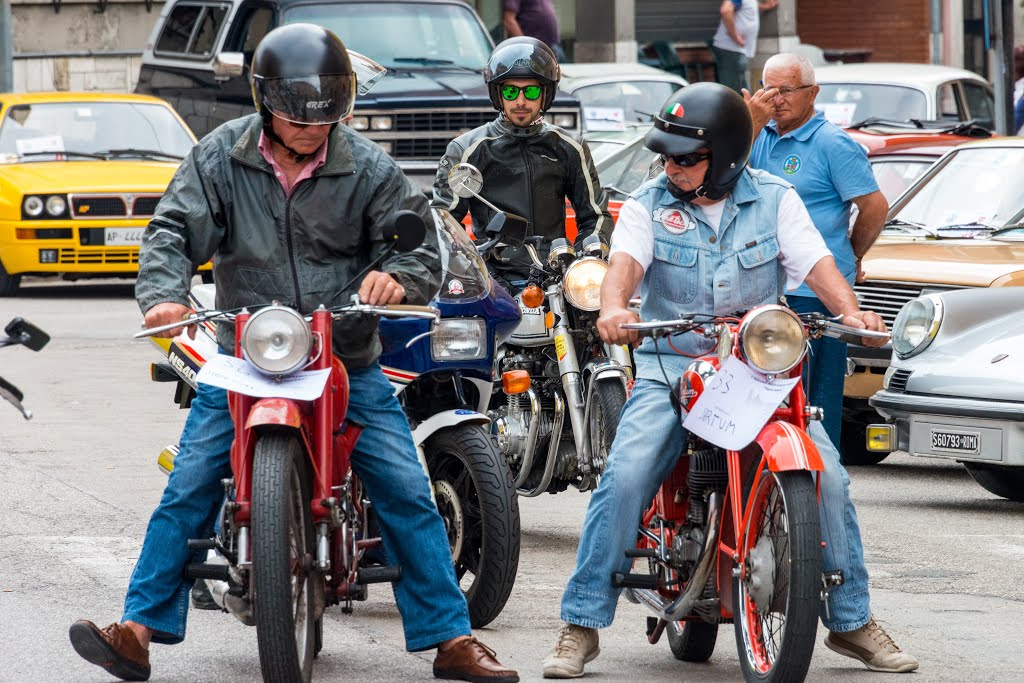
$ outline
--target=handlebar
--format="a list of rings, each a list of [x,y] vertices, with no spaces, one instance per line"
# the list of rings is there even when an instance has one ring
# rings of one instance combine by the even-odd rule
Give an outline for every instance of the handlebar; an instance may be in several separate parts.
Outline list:
[[[736,321],[737,317],[717,316],[694,316],[664,321],[643,321],[636,323],[623,323],[618,326],[622,329],[635,330],[640,337],[658,337],[695,331],[712,338],[717,332],[717,325]],[[889,331],[881,332],[858,328],[842,324],[838,321],[842,316],[835,318],[828,318],[819,313],[811,313],[798,316],[807,328],[810,336],[835,338],[849,344],[861,345],[864,338],[875,339],[888,339],[892,336]]]

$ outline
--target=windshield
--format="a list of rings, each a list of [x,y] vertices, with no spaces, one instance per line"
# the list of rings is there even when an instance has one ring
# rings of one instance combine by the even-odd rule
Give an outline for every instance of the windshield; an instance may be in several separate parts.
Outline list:
[[[919,177],[934,163],[934,159],[890,159],[876,157],[870,160],[873,174],[887,202],[891,206],[896,199]]]
[[[347,48],[365,55],[390,69],[412,69],[450,65],[482,71],[492,47],[488,36],[469,7],[456,4],[442,4],[387,2],[347,3],[300,5],[287,10],[284,17],[285,23],[309,22],[324,26],[338,35]]]
[[[485,264],[461,224],[453,218],[448,211],[441,209],[433,209],[439,240],[439,248],[442,264],[443,276],[440,290],[437,297],[438,301],[445,303],[463,303],[477,300],[486,296],[489,291],[489,278]]]
[[[899,121],[914,119],[922,120],[927,118],[927,101],[924,93],[913,88],[891,85],[844,83],[825,83],[819,85],[820,91],[815,101],[815,108],[823,113],[826,118],[835,125],[843,127],[872,118],[878,118]]]
[[[581,101],[584,111],[585,129],[589,131],[624,130],[628,122],[651,122],[654,115],[674,92],[681,87],[676,83],[661,81],[635,81],[598,84],[576,88],[571,93]]]
[[[1024,209],[1024,184],[1007,180],[1024,176],[1024,148],[968,148],[955,150],[925,183],[917,187],[902,204],[893,218],[904,223],[923,227],[926,231],[946,236],[971,236],[961,234],[967,229],[999,228],[1016,219]]]
[[[15,105],[9,109],[0,124],[0,155],[14,155],[18,161],[49,161],[56,157],[71,160],[90,158],[61,153],[70,152],[107,157],[112,150],[117,151],[116,158],[127,158],[156,155],[135,153],[128,150],[140,150],[180,159],[187,155],[194,143],[190,133],[168,108],[160,105],[125,102],[68,102]],[[158,157],[162,160],[174,160],[167,157]]]

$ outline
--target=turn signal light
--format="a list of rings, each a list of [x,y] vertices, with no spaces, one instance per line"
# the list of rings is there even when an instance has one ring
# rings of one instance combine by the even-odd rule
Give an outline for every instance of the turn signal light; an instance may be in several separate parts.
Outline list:
[[[522,301],[524,305],[530,308],[536,308],[542,305],[544,301],[544,293],[542,289],[535,284],[531,284],[522,291]]]
[[[545,326],[548,330],[554,327],[554,323],[555,321],[553,312],[550,311],[545,314],[544,322],[545,320]]]
[[[530,388],[530,377],[528,372],[524,370],[514,370],[503,373],[502,378],[502,384],[504,392],[508,395],[513,395],[525,392]]]

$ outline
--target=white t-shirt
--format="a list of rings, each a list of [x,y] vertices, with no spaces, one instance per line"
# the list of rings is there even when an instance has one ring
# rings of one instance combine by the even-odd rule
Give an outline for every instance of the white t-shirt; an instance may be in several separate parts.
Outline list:
[[[831,255],[821,235],[813,224],[803,203],[794,189],[786,189],[779,206],[777,218],[780,259],[787,276],[787,290],[792,290],[799,286],[816,263],[821,259]],[[630,197],[622,206],[611,239],[610,255],[620,252],[628,254],[643,267],[645,274],[653,259],[654,248],[653,217],[638,201]],[[700,207],[711,226],[717,234],[726,203],[723,199],[713,205]]]
[[[713,45],[718,48],[734,52],[745,53],[748,59],[752,59],[756,54],[759,29],[759,9],[757,0],[742,0],[740,4],[733,0],[735,8],[734,15],[734,20],[736,31],[745,42],[745,46],[740,46],[728,33],[724,21],[719,21],[718,27],[713,39]]]

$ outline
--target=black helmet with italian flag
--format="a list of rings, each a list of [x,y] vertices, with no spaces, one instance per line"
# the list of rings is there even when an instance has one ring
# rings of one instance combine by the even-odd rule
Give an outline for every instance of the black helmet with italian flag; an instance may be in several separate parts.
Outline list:
[[[711,158],[703,184],[693,192],[680,197],[686,201],[700,195],[714,200],[723,197],[736,184],[749,156],[752,139],[752,121],[744,99],[730,88],[717,83],[699,82],[682,88],[669,98],[654,117],[654,125],[645,138],[645,146],[653,152],[669,156],[681,155],[704,149],[710,150]]]

